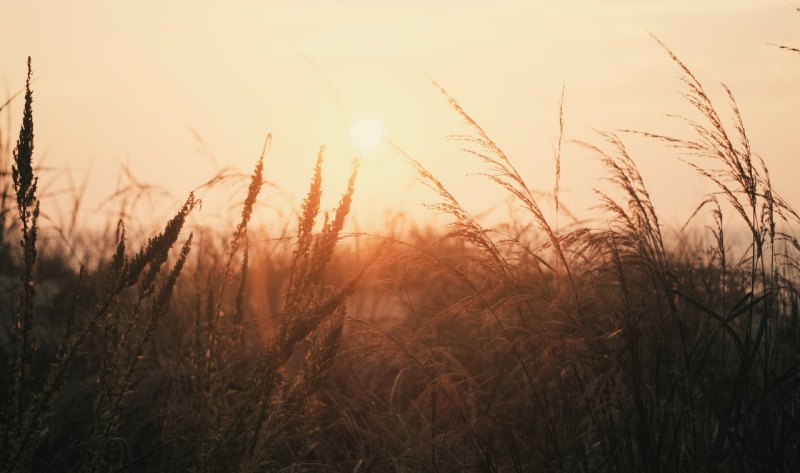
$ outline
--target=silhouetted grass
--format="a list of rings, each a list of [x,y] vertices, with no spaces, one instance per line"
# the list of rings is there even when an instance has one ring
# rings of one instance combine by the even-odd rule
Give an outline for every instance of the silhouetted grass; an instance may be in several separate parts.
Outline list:
[[[667,47],[696,118],[686,118],[688,137],[633,132],[677,149],[681,160],[717,187],[691,214],[710,223],[706,237],[689,226],[681,243],[665,238],[656,208],[622,134],[601,133],[597,143],[579,143],[602,162],[608,174],[596,197],[605,218],[588,224],[571,218],[559,198],[565,116],[562,95],[553,192],[547,195],[530,188],[510,158],[468,112],[440,86],[446,100],[469,129],[455,139],[485,165],[485,177],[511,196],[517,208],[510,220],[489,228],[465,208],[438,177],[397,147],[439,199],[430,206],[451,218],[447,230],[412,227],[402,234],[359,235],[359,252],[335,251],[340,241],[356,187],[356,164],[336,210],[321,214],[323,148],[320,150],[293,238],[254,238],[250,223],[268,173],[269,138],[249,180],[238,223],[229,231],[198,228],[187,237],[180,236],[199,202],[192,193],[165,227],[132,253],[122,221],[117,222],[113,245],[97,244],[99,265],[72,269],[54,248],[47,262],[38,257],[39,201],[33,156],[33,112],[29,70],[21,130],[13,155],[11,182],[16,198],[16,219],[1,222],[9,259],[3,274],[19,278],[2,314],[8,329],[0,340],[4,380],[0,460],[3,471],[648,471],[794,471],[800,468],[798,256],[800,245],[792,232],[800,218],[772,187],[767,167],[751,150],[743,120],[729,89],[726,112],[713,103],[701,81]],[[729,242],[732,219],[743,223],[750,242],[744,250]],[[43,263],[62,270],[55,284],[42,277]],[[226,169],[201,187],[207,188],[237,177]],[[139,184],[112,196],[115,200],[143,190]]]

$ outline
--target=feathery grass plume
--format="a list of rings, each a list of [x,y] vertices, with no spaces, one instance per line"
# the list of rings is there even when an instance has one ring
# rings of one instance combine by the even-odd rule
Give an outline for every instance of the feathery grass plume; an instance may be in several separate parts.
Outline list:
[[[106,402],[110,405],[108,412],[102,412],[105,423],[101,439],[112,434],[118,426],[120,412],[125,395],[132,390],[134,374],[140,369],[144,358],[145,346],[150,340],[161,319],[168,311],[173,291],[191,249],[193,235],[190,234],[180,251],[176,261],[155,292],[154,291],[149,299],[149,311],[148,318],[142,322],[142,328],[137,334],[130,330],[125,332],[125,336],[120,337],[120,343],[127,343],[128,359],[122,364],[115,366],[113,375],[118,375],[120,379],[116,380],[118,392],[107,394],[111,399]]]
[[[270,148],[272,136],[269,134],[251,176],[247,194],[243,203],[240,220],[229,242],[222,261],[221,275],[216,274],[217,265],[213,262],[206,272],[206,284],[205,317],[201,317],[201,306],[200,293],[196,294],[193,350],[195,387],[204,393],[203,406],[211,419],[207,422],[211,427],[207,442],[214,443],[220,427],[231,417],[230,389],[239,383],[240,366],[246,366],[240,361],[246,356],[244,352],[244,328],[245,296],[249,266],[248,227],[257,199],[263,185],[263,160]],[[239,283],[232,306],[229,310],[226,292],[231,280],[236,260],[240,253]],[[232,316],[223,318],[227,311]]]
[[[302,204],[297,233],[295,248],[289,273],[288,289],[286,295],[287,300],[294,300],[300,290],[297,286],[303,281],[305,266],[313,240],[313,230],[318,213],[319,215],[322,187],[322,166],[325,147],[323,146],[319,149],[309,190]]]
[[[355,186],[354,188],[360,162],[356,158],[353,162],[353,168],[345,190],[335,211],[333,220],[328,220],[327,215],[322,230],[316,237],[310,253],[312,257],[308,263],[309,270],[306,274],[305,287],[311,287],[322,283],[332,256],[335,245],[338,241],[346,217],[349,213]]]
[[[692,158],[679,158],[720,188],[695,209],[690,220],[705,206],[714,203],[712,232],[716,245],[717,276],[711,276],[717,297],[704,302],[694,275],[686,274],[687,266],[697,272],[698,261],[687,262],[666,252],[658,219],[643,181],[620,139],[611,133],[602,135],[616,149],[613,155],[591,145],[585,145],[598,153],[611,174],[609,180],[627,196],[625,205],[598,191],[602,204],[612,217],[610,229],[593,235],[593,241],[608,254],[609,274],[615,273],[620,295],[620,324],[628,360],[619,360],[631,376],[621,384],[636,418],[635,425],[619,419],[626,441],[632,445],[631,464],[657,471],[660,465],[681,461],[668,454],[676,448],[687,451],[687,461],[701,470],[753,460],[765,465],[781,465],[783,461],[757,451],[773,449],[766,437],[770,425],[781,423],[785,412],[770,406],[771,379],[786,368],[796,356],[774,346],[775,326],[785,323],[776,317],[783,289],[775,286],[777,220],[789,226],[800,221],[783,199],[774,196],[766,165],[752,153],[738,107],[730,90],[722,85],[731,105],[733,132],[728,129],[700,81],[667,47],[660,43],[679,67],[687,101],[701,115],[702,120],[681,118],[695,134],[695,138],[678,138],[646,132],[635,132],[689,152]],[[747,257],[731,268],[723,231],[722,209],[716,195],[722,195],[747,226],[752,240]],[[611,409],[612,397],[594,396],[604,410]],[[661,406],[677,406],[689,413],[684,418]],[[726,302],[729,294],[740,300],[732,307]],[[798,434],[789,428],[788,438]],[[725,366],[721,371],[714,371],[714,366]]]
[[[157,278],[163,265],[167,262],[170,250],[178,238],[188,215],[199,203],[191,193],[183,206],[167,224],[161,233],[149,239],[143,248],[130,258],[125,256],[124,227],[120,226],[117,250],[111,266],[116,272],[104,298],[104,304],[96,308],[97,320],[104,328],[104,354],[97,379],[99,390],[94,400],[92,409],[93,415],[88,441],[93,447],[87,454],[83,463],[83,471],[101,471],[114,465],[115,461],[107,445],[119,427],[119,418],[126,396],[131,392],[134,376],[141,364],[144,347],[168,306],[172,291],[190,250],[192,237],[184,244],[177,261],[157,291]],[[132,305],[125,307],[128,316],[123,319],[118,295],[124,290],[135,285],[139,286]],[[142,320],[146,302],[150,307],[149,317]]]
[[[492,181],[508,192],[526,209],[530,212],[540,229],[544,231],[557,257],[564,266],[569,281],[572,287],[573,296],[579,298],[571,273],[567,256],[558,236],[546,218],[533,192],[503,150],[490,138],[486,132],[441,85],[434,82],[434,84],[446,98],[451,107],[456,111],[477,134],[477,136],[467,135],[457,135],[452,138],[477,145],[481,150],[463,149],[465,151],[479,158],[490,167],[491,172],[484,174]],[[559,125],[563,126],[562,120]]]
[[[554,232],[557,238],[559,235],[559,225],[560,203],[559,199],[560,191],[562,146],[565,126],[564,109],[565,85],[562,85],[562,90],[559,105],[559,132],[557,142],[554,151],[555,174],[553,194],[555,209],[555,225]],[[559,265],[556,261],[556,283],[560,280],[558,271]]]
[[[495,231],[483,227],[470,216],[441,182],[418,162],[398,148],[397,149],[417,171],[423,181],[439,194],[443,202],[430,207],[455,217],[447,236],[471,244],[482,251],[475,254],[468,254],[464,259],[472,265],[464,267],[460,264],[451,264],[437,255],[426,252],[423,257],[424,263],[456,277],[472,295],[453,303],[444,311],[459,316],[474,313],[479,317],[486,312],[499,331],[499,339],[494,339],[494,347],[502,347],[516,362],[538,412],[549,412],[547,396],[540,388],[536,379],[536,360],[531,358],[541,347],[535,346],[524,328],[526,324],[536,323],[537,316],[530,304],[533,300],[532,294],[528,292],[524,271],[520,271],[520,262],[506,250],[496,245],[490,235]],[[466,410],[460,408],[467,435],[465,441],[472,446],[472,453],[480,464],[494,465],[492,450],[474,429]],[[550,417],[545,416],[545,424],[548,431],[547,441],[555,451],[559,449],[555,433],[555,425]],[[519,323],[504,320],[507,314],[518,314],[521,319]],[[436,384],[431,391],[431,403],[436,398],[434,393],[447,388]],[[448,400],[450,405],[457,406],[463,402],[451,395]],[[532,253],[534,261],[541,261],[548,269],[553,270],[543,259]],[[431,437],[437,437],[432,429]],[[438,374],[431,379],[440,379]],[[473,278],[484,282],[472,281]]]
[[[530,328],[522,329],[520,337],[507,328],[508,323],[501,323],[501,314],[516,314],[522,326],[528,327],[532,323],[538,323],[532,304],[538,303],[541,296],[559,310],[562,320],[560,330],[568,329],[575,338],[590,338],[594,335],[588,326],[584,309],[586,303],[578,279],[574,277],[572,265],[581,259],[581,235],[585,233],[585,229],[575,228],[568,232],[562,232],[549,222],[539,203],[540,198],[554,199],[555,197],[532,190],[504,151],[443,87],[434,83],[447,100],[452,109],[456,111],[474,132],[468,135],[453,135],[452,139],[466,143],[464,151],[478,158],[488,166],[488,171],[481,174],[508,193],[515,207],[526,212],[525,219],[532,218],[532,224],[542,232],[546,242],[533,251],[529,245],[514,237],[505,238],[502,242],[508,249],[487,252],[489,262],[503,270],[493,272],[502,275],[502,283],[493,287],[495,294],[487,298],[494,302],[490,317],[501,330],[501,337],[506,340],[522,368],[531,392],[539,392],[531,371],[531,364],[522,347],[534,353],[543,348],[533,345]],[[529,289],[532,280],[519,265],[510,263],[519,258],[529,258],[541,277],[533,281],[541,295],[535,295]],[[475,234],[484,248],[495,246],[490,235],[497,232],[482,231]],[[563,141],[563,96],[559,121],[559,142]],[[556,150],[557,186],[560,182],[560,144]],[[557,213],[569,214],[559,200]],[[558,450],[554,435],[550,435],[552,449]],[[537,402],[547,403],[546,396],[537,396]],[[561,267],[565,278],[565,286],[561,284]],[[528,237],[540,237],[528,231]]]
[[[20,245],[23,251],[23,258],[20,275],[21,288],[12,330],[14,345],[10,362],[13,379],[9,387],[10,395],[10,404],[4,409],[8,427],[6,435],[10,436],[9,442],[13,442],[24,436],[19,430],[25,422],[24,418],[28,404],[31,400],[31,364],[36,348],[32,333],[34,321],[34,300],[35,294],[34,271],[36,263],[37,249],[36,245],[38,229],[39,203],[37,192],[38,177],[33,172],[33,160],[34,140],[31,81],[32,70],[30,57],[28,57],[23,117],[18,139],[13,152],[12,178],[15,192],[22,235]],[[17,465],[12,464],[11,470]]]
[[[451,230],[446,237],[455,237],[470,243],[483,250],[489,258],[488,262],[481,264],[500,280],[508,281],[508,269],[507,264],[500,250],[490,236],[492,232],[481,225],[468,211],[464,209],[455,197],[447,189],[443,183],[418,161],[409,155],[401,148],[394,146],[395,150],[415,169],[422,183],[438,194],[442,201],[435,204],[427,204],[428,207],[443,214],[450,215],[454,219],[447,225]]]
[[[667,45],[656,39],[681,71],[680,79],[688,89],[683,94],[687,101],[702,117],[703,121],[682,117],[676,117],[688,125],[695,135],[691,140],[645,132],[626,130],[656,139],[688,152],[700,161],[682,157],[682,161],[714,183],[747,225],[751,232],[758,252],[762,244],[763,229],[758,220],[759,201],[763,201],[772,207],[772,212],[787,221],[798,222],[800,218],[782,198],[769,191],[765,168],[752,152],[739,108],[729,88],[721,84],[728,99],[732,116],[732,133],[728,129],[701,82]],[[763,169],[758,168],[760,162]],[[712,163],[707,167],[706,162]]]
[[[508,237],[499,247],[491,237],[498,231],[483,228],[462,208],[441,182],[419,164],[411,160],[420,175],[439,195],[443,201],[436,209],[454,216],[456,231],[448,233],[483,250],[483,254],[467,259],[486,269],[488,274],[496,276],[484,283],[487,287],[476,287],[469,277],[461,278],[476,296],[462,300],[451,306],[456,313],[469,313],[478,310],[486,311],[499,330],[500,343],[495,342],[494,349],[501,347],[516,360],[526,387],[529,401],[543,420],[545,444],[555,458],[563,458],[563,448],[578,449],[579,445],[565,447],[558,419],[552,414],[553,406],[551,394],[541,387],[538,353],[546,353],[552,340],[546,335],[552,328],[544,330],[535,306],[541,303],[541,295],[547,302],[548,310],[558,313],[560,332],[569,325],[570,337],[588,339],[593,335],[588,329],[582,316],[583,304],[578,288],[578,280],[572,276],[572,259],[579,255],[586,230],[576,229],[563,235],[549,224],[532,191],[505,154],[447,92],[442,90],[451,105],[479,135],[454,137],[478,145],[480,150],[466,150],[482,159],[491,169],[484,175],[510,193],[518,204],[531,215],[536,226],[543,231],[548,243],[536,249],[551,249],[550,257],[539,255],[518,238]],[[564,265],[574,305],[570,307],[561,301],[558,283],[554,284],[556,291],[546,287],[547,282],[560,277],[554,266]],[[477,436],[473,436],[477,445],[473,453],[483,464],[494,465],[493,448]],[[521,262],[523,258],[534,262],[540,277],[532,281]],[[581,434],[576,424],[570,424],[571,432],[566,438]],[[541,285],[540,297],[530,290],[531,285]],[[557,174],[560,166],[560,146],[556,150]],[[481,271],[472,268],[467,271],[478,277]],[[559,121],[560,133],[563,137],[563,115]],[[509,320],[510,315],[516,315],[520,322]],[[560,173],[556,177],[556,187],[560,182]]]
[[[624,237],[624,242],[635,245],[627,255],[644,258],[642,263],[656,274],[664,274],[668,271],[666,251],[664,245],[659,220],[647,189],[635,163],[621,140],[611,133],[601,133],[602,137],[612,145],[617,154],[613,155],[601,149],[597,146],[585,143],[579,143],[598,154],[601,160],[610,173],[608,180],[626,195],[627,202],[623,207],[605,192],[595,190],[601,200],[603,209],[610,213],[618,237]]]
[[[608,230],[596,232],[593,238],[601,263],[597,269],[608,275],[603,279],[616,282],[616,296],[612,299],[617,307],[611,321],[619,336],[618,348],[627,355],[627,359],[618,361],[631,373],[622,382],[621,388],[626,396],[635,420],[631,422],[622,422],[627,440],[633,444],[640,457],[634,460],[646,470],[657,470],[666,444],[663,436],[678,435],[685,425],[656,409],[654,405],[674,403],[676,395],[686,395],[682,390],[665,391],[659,380],[659,371],[673,372],[672,376],[689,376],[692,369],[686,351],[686,324],[680,318],[674,298],[670,260],[664,244],[658,217],[642,177],[622,141],[610,132],[600,134],[614,149],[608,153],[595,145],[581,144],[598,154],[609,173],[608,181],[624,195],[624,202],[620,203],[605,192],[595,190],[601,201],[601,207],[610,217]],[[588,346],[599,355],[606,350],[604,345]],[[605,397],[600,397],[599,405],[608,410]],[[645,293],[651,300],[642,299]],[[652,351],[659,354],[653,359]]]
[[[687,85],[688,91],[684,93],[687,100],[700,114],[704,122],[679,117],[689,125],[696,135],[695,139],[681,139],[668,136],[648,133],[640,133],[687,151],[698,160],[682,158],[687,164],[714,183],[750,229],[752,240],[750,261],[751,271],[751,290],[755,291],[759,276],[767,276],[767,272],[775,271],[771,261],[764,262],[764,258],[774,259],[775,229],[778,220],[786,224],[799,223],[800,217],[787,202],[773,191],[766,166],[763,161],[752,152],[740,111],[730,89],[722,83],[722,88],[727,96],[731,111],[733,132],[729,132],[714,104],[708,96],[702,84],[681,60],[665,45],[657,40],[681,71],[681,80]],[[703,165],[708,161],[712,162],[711,166]],[[761,283],[767,282],[765,278],[761,277]],[[766,251],[772,252],[772,255],[765,255]]]
[[[198,453],[200,469],[232,468],[236,465],[243,469],[260,464],[276,437],[284,431],[294,415],[285,408],[279,388],[284,384],[284,370],[297,345],[344,310],[347,299],[354,291],[363,274],[363,270],[340,288],[325,287],[326,270],[349,209],[355,187],[356,165],[332,220],[325,222],[319,234],[313,234],[314,224],[319,213],[322,190],[322,148],[318,155],[310,187],[299,218],[296,245],[292,255],[282,310],[273,334],[239,392],[226,398],[215,408],[216,415]],[[332,327],[321,335],[324,346],[317,350],[321,356],[311,358],[316,367],[315,379],[322,377],[336,350],[340,333],[334,321]]]
[[[230,281],[234,263],[239,254],[240,250],[245,249],[240,266],[240,280],[233,311],[235,315],[230,328],[233,332],[240,332],[243,307],[243,295],[247,277],[248,260],[247,255],[247,230],[257,198],[264,182],[263,175],[263,164],[264,158],[271,145],[272,135],[268,134],[260,156],[253,171],[245,200],[242,209],[240,220],[231,239],[220,285],[219,293],[216,297],[217,303],[214,317],[211,320],[208,328],[209,346],[210,351],[208,359],[212,361],[219,342],[217,330],[219,319],[224,315],[225,292]],[[227,358],[231,353],[232,345],[237,337],[232,333],[226,341],[227,345],[221,359]]]
[[[125,271],[126,279],[123,287],[129,287],[139,282],[140,292],[144,295],[149,295],[153,290],[156,276],[167,259],[169,251],[177,239],[188,215],[196,206],[200,205],[200,201],[195,198],[194,194],[190,193],[182,208],[178,212],[166,225],[161,233],[148,239],[147,243],[133,256],[125,261]]]
[[[230,241],[222,262],[221,275],[217,276],[217,265],[212,263],[206,275],[205,321],[201,315],[202,300],[197,292],[194,328],[193,355],[194,387],[203,393],[201,400],[202,410],[209,417],[204,438],[200,436],[199,462],[203,462],[213,445],[218,445],[224,435],[221,431],[232,416],[234,394],[231,387],[239,385],[242,370],[247,368],[245,348],[244,326],[245,302],[249,266],[248,225],[259,193],[263,184],[263,161],[271,142],[271,133],[266,140],[262,152],[251,176],[247,194],[242,209],[241,218]],[[241,260],[239,266],[239,284],[230,311],[225,293],[240,252]],[[223,318],[226,311],[231,312],[231,316]]]

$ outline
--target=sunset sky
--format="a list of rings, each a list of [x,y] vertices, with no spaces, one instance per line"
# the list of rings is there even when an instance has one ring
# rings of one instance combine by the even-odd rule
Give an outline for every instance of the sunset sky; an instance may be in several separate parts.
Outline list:
[[[791,3],[777,0],[581,1],[344,1],[6,2],[0,10],[0,76],[10,94],[24,86],[26,56],[33,56],[37,160],[55,171],[41,177],[45,189],[54,193],[69,187],[68,169],[77,183],[90,172],[85,220],[97,212],[97,205],[115,190],[120,165],[129,165],[139,180],[167,188],[178,199],[228,165],[249,173],[269,132],[273,134],[272,150],[266,161],[265,176],[279,186],[283,196],[272,195],[272,206],[296,206],[305,192],[318,146],[326,145],[326,190],[332,204],[343,187],[353,155],[363,154],[362,170],[357,187],[354,217],[361,227],[378,227],[387,211],[406,210],[421,218],[430,212],[418,206],[432,198],[415,181],[412,170],[387,145],[362,153],[351,142],[351,124],[365,116],[380,124],[386,137],[426,165],[476,213],[503,203],[503,195],[473,174],[481,168],[445,136],[467,130],[430,80],[444,86],[509,155],[533,187],[546,190],[553,188],[552,146],[558,135],[558,101],[565,85],[566,139],[599,142],[593,130],[631,128],[679,134],[685,130],[664,114],[688,114],[676,68],[650,34],[662,39],[720,97],[718,83],[725,82],[736,96],[755,149],[769,164],[776,187],[794,206],[800,205],[800,189],[797,185],[800,111],[800,57],[768,44],[800,45],[800,15]],[[631,138],[631,147],[667,225],[680,225],[705,192],[693,175],[659,146]],[[563,199],[578,212],[594,204],[590,188],[601,186],[602,171],[588,151],[567,142],[563,156]],[[19,99],[13,104],[15,134],[22,106]],[[199,134],[213,158],[200,151]],[[161,203],[173,209],[177,200]]]

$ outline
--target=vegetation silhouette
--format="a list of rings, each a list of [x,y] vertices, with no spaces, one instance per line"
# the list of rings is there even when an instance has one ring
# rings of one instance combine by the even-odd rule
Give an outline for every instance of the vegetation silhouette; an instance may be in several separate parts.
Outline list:
[[[330,213],[321,210],[324,147],[320,149],[293,237],[261,238],[250,225],[265,181],[271,134],[249,177],[238,223],[231,232],[203,229],[184,234],[201,203],[192,192],[165,226],[132,251],[123,220],[116,221],[111,241],[95,241],[97,263],[74,267],[71,247],[61,239],[42,247],[37,169],[34,165],[33,100],[29,59],[22,122],[16,146],[0,148],[12,169],[4,175],[1,219],[2,321],[8,328],[0,338],[1,369],[0,468],[4,471],[464,471],[797,471],[800,467],[800,321],[797,284],[800,244],[792,232],[800,217],[773,188],[765,162],[753,153],[734,95],[724,86],[728,111],[720,110],[694,73],[662,43],[677,70],[693,115],[681,118],[691,130],[687,138],[642,131],[600,132],[598,143],[579,143],[606,166],[606,187],[595,191],[605,219],[588,223],[573,219],[559,198],[565,117],[562,92],[552,194],[531,189],[512,161],[470,114],[437,83],[446,101],[464,121],[469,132],[452,137],[485,165],[485,177],[511,196],[517,209],[508,220],[490,228],[465,209],[439,178],[399,147],[394,147],[438,197],[430,206],[451,219],[447,229],[416,227],[404,232],[359,236],[354,246],[343,231],[356,188],[357,161],[337,207]],[[645,183],[624,141],[631,132],[681,151],[679,158],[716,187],[691,215],[711,222],[706,234],[668,242]],[[730,243],[730,219],[743,225],[749,240],[744,251]],[[228,168],[196,190],[242,178]]]

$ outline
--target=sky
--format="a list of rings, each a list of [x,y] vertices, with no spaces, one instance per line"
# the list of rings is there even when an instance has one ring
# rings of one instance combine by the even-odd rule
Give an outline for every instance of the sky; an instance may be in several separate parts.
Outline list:
[[[638,129],[686,136],[686,130],[667,114],[689,115],[677,69],[653,37],[665,42],[724,103],[719,83],[728,84],[737,99],[754,148],[768,163],[776,189],[793,205],[800,206],[800,186],[796,185],[800,139],[794,125],[800,122],[800,57],[774,47],[770,43],[800,46],[800,15],[788,1],[649,0],[477,1],[198,1],[76,2],[2,0],[0,27],[0,80],[10,94],[24,86],[26,56],[33,56],[35,109],[36,159],[43,166],[42,185],[48,196],[42,209],[54,216],[68,207],[70,191],[86,179],[87,188],[79,221],[90,225],[114,214],[108,199],[119,187],[120,170],[127,166],[138,181],[166,191],[152,192],[154,209],[146,215],[173,210],[188,192],[229,166],[248,174],[259,156],[267,133],[273,134],[265,165],[266,178],[276,186],[264,194],[264,220],[287,214],[302,201],[319,147],[325,145],[325,202],[332,207],[344,187],[354,155],[362,156],[353,214],[357,228],[381,230],[388,215],[403,211],[421,222],[433,217],[422,204],[435,200],[416,180],[411,167],[388,145],[361,151],[350,140],[351,125],[365,116],[381,125],[385,138],[431,169],[474,214],[505,207],[505,196],[479,175],[483,168],[446,136],[469,131],[432,82],[442,85],[507,153],[531,186],[546,191],[553,188],[553,146],[558,136],[559,101],[564,87],[565,144],[562,156],[562,200],[578,215],[596,203],[592,189],[605,186],[597,159],[574,141],[601,142],[595,130]],[[626,137],[665,224],[680,226],[709,189],[669,152],[653,142]],[[203,195],[205,213],[230,211],[230,198],[214,192]],[[13,102],[12,133],[16,133],[22,103]]]

